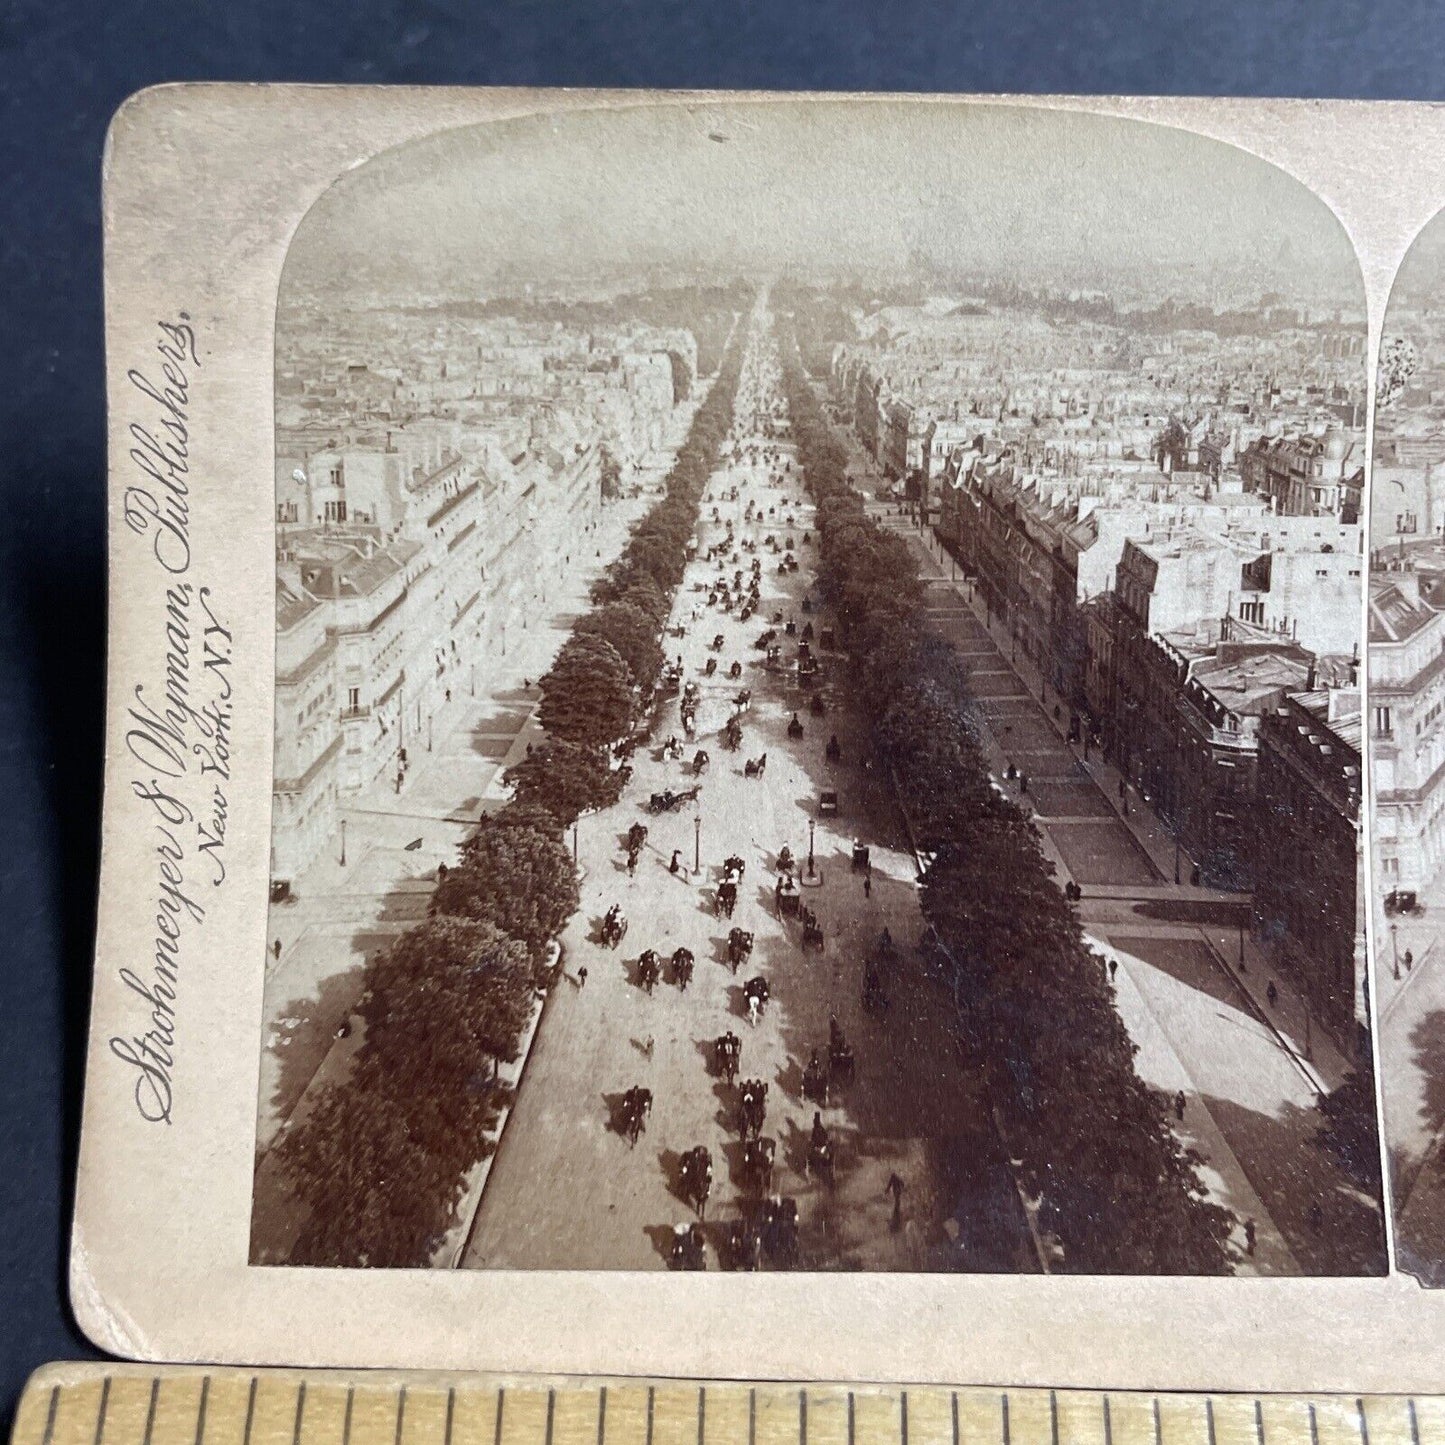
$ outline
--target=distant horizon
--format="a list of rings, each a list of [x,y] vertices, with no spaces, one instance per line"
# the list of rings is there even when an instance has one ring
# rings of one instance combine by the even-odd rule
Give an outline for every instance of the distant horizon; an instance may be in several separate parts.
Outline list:
[[[610,289],[784,276],[814,284],[883,281],[948,288],[1011,281],[1031,288],[1124,290],[1173,282],[1180,301],[1231,306],[1250,291],[1364,315],[1363,285],[1353,250],[1333,212],[1301,183],[1236,147],[1165,126],[1038,108],[974,104],[851,103],[831,100],[704,104],[680,100],[674,104],[543,117],[447,131],[383,153],[337,179],[301,222],[283,272],[281,306],[341,293],[394,305],[426,298],[475,301],[582,288]]]

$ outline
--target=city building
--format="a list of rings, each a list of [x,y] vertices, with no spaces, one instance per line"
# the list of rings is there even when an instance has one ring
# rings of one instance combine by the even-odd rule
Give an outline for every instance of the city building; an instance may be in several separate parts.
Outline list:
[[[1369,1057],[1362,829],[1362,716],[1357,685],[1290,693],[1262,715],[1258,735],[1257,792],[1258,842],[1254,862],[1253,931],[1282,975],[1288,976],[1306,999],[1310,1017],[1321,1023],[1347,1056]]]
[[[1371,575],[1369,605],[1369,732],[1374,800],[1377,884],[1382,891],[1422,889],[1438,872],[1445,854],[1445,678],[1445,572],[1400,569]]]

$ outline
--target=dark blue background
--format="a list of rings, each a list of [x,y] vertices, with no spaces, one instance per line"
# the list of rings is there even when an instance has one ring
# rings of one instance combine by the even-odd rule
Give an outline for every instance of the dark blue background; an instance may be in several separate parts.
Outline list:
[[[68,1319],[63,1287],[96,883],[104,649],[104,465],[99,160],[107,120],[126,94],[152,83],[182,79],[922,90],[1125,92],[1442,99],[1445,10],[1434,0],[1347,4],[1318,0],[1153,0],[953,3],[871,0],[616,0],[590,5],[551,1],[285,0],[113,0],[93,5],[20,1],[0,10],[0,603],[0,1272],[0,1411],[7,1410],[27,1372],[44,1360],[89,1353]]]

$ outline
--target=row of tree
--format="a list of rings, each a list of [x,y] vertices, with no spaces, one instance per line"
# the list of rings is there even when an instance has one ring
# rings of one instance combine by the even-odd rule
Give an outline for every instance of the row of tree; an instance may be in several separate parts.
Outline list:
[[[498,1077],[498,1063],[514,1061],[532,1014],[549,947],[579,904],[577,876],[557,819],[543,809],[513,803],[483,820],[433,894],[430,916],[368,959],[355,1015],[361,1034],[347,1073],[322,1087],[314,1104],[274,1146],[272,1156],[295,1202],[300,1231],[288,1255],[290,1263],[350,1267],[426,1266],[452,1221],[470,1170],[486,1155],[511,1089]]]
[[[548,739],[506,775],[518,802],[546,807],[566,828],[582,813],[613,804],[621,784],[612,756],[614,743],[630,734],[638,718],[650,708],[665,660],[660,638],[682,577],[705,486],[730,425],[741,363],[736,343],[727,349],[709,394],[698,409],[666,479],[664,496],[635,527],[624,551],[593,588],[591,609],[578,620],[541,684],[543,697],[538,716]]]
[[[668,476],[664,497],[641,522],[542,682],[540,718],[548,737],[505,775],[513,800],[481,822],[433,893],[429,918],[368,960],[357,1011],[363,1031],[346,1077],[328,1085],[273,1149],[273,1158],[297,1206],[299,1233],[288,1256],[291,1263],[326,1266],[414,1267],[427,1265],[455,1217],[470,1172],[488,1153],[510,1091],[498,1076],[498,1063],[514,1061],[548,971],[548,950],[579,905],[578,879],[564,834],[580,813],[616,802],[621,775],[612,765],[612,744],[632,730],[641,701],[652,693],[664,659],[659,639],[685,560],[703,489],[730,422],[738,375],[737,347],[731,347]]]
[[[1206,1199],[1197,1154],[1181,1146],[1170,1125],[1168,1103],[1141,1080],[1107,973],[1083,936],[1076,910],[1059,889],[1032,821],[993,784],[979,741],[963,666],[952,646],[927,634],[916,566],[904,541],[873,522],[846,477],[846,453],[827,424],[793,345],[785,350],[785,380],[804,479],[818,505],[820,583],[860,677],[878,752],[890,769],[922,849],[934,855],[922,887],[923,910],[954,961],[962,1024],[983,1063],[1026,1189],[1039,1200],[1040,1224],[1061,1246],[1063,1268],[1073,1272],[1200,1274],[1227,1271],[1231,1214]]]

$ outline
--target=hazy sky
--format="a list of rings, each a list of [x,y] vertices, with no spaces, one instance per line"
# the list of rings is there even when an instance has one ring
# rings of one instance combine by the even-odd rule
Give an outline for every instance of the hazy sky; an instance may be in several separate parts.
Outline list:
[[[679,104],[564,115],[456,130],[390,151],[339,179],[304,220],[288,262],[287,282],[308,290],[345,284],[389,295],[475,294],[602,269],[699,266],[720,272],[901,267],[919,252],[942,266],[993,273],[1066,271],[1075,284],[1092,274],[1103,287],[1140,264],[1190,264],[1227,282],[1243,273],[1284,290],[1301,281],[1338,287],[1342,305],[1359,304],[1360,286],[1347,239],[1324,205],[1287,175],[1237,149],[1168,128],[1095,116],[1013,107],[865,102]]]
[[[1390,302],[1391,308],[1397,304],[1412,310],[1424,305],[1437,309],[1445,299],[1445,213],[1439,213],[1427,224],[1412,244],[1401,262],[1392,288]],[[1385,325],[1387,331],[1391,328],[1388,310]]]

